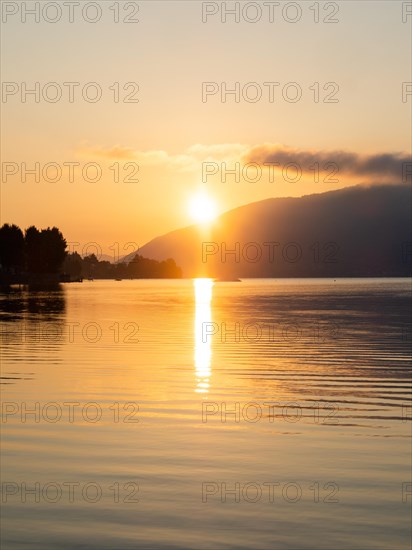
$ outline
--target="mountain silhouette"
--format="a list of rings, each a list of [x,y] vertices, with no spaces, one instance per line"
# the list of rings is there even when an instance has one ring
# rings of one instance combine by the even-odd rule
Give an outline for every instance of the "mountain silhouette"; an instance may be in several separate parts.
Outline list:
[[[356,186],[329,192],[294,198],[273,198],[245,205],[223,214],[208,228],[196,225],[180,229],[156,238],[144,245],[139,251],[141,255],[158,260],[173,258],[182,269],[184,277],[330,277],[411,276],[412,266],[411,227],[411,186],[407,184]],[[126,257],[123,261],[131,261],[135,254]]]

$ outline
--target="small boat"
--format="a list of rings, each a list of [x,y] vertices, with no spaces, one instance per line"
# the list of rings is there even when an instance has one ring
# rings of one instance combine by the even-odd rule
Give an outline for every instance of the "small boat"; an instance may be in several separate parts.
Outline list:
[[[241,282],[241,280],[237,278],[226,278],[223,277],[215,279],[215,282]]]
[[[122,281],[122,279],[120,278],[116,278],[115,281]]]

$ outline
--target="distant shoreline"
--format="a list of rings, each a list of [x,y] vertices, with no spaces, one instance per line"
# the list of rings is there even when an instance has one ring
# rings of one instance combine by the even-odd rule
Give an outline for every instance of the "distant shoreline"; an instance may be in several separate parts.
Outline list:
[[[191,281],[197,279],[216,279],[213,277],[184,277],[180,278],[139,278],[118,280],[109,278],[96,278],[92,280],[85,279],[81,280],[73,280],[69,281],[56,279],[52,280],[50,278],[18,281],[0,281],[0,290],[6,290],[15,287],[30,287],[34,289],[37,287],[56,287],[67,284],[79,283],[114,282],[151,281]],[[357,276],[331,277],[244,277],[236,281],[229,280],[225,281],[221,280],[214,280],[215,284],[249,281],[257,281],[261,280],[268,281],[314,281],[318,280],[335,282],[347,280],[398,280],[412,281],[412,276],[378,276],[359,277]]]

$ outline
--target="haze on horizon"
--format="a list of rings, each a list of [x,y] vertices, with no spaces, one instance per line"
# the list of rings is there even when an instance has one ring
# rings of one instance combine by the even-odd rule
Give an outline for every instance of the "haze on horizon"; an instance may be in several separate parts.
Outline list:
[[[17,85],[7,88],[2,104],[3,132],[7,131],[7,142],[2,143],[2,160],[12,172],[17,165],[17,174],[3,173],[1,222],[42,227],[58,225],[69,242],[99,242],[105,252],[112,243],[138,242],[140,246],[158,235],[192,224],[188,204],[200,192],[205,191],[213,199],[218,213],[270,197],[301,196],[361,183],[402,182],[404,164],[410,161],[411,135],[410,122],[412,99],[411,88],[402,85],[411,81],[410,16],[403,23],[402,2],[335,2],[339,7],[336,24],[316,23],[308,2],[302,2],[302,19],[292,24],[276,13],[273,23],[266,14],[256,24],[228,17],[224,24],[220,14],[210,15],[202,22],[202,2],[140,2],[137,24],[114,24],[107,9],[96,25],[80,21],[51,24],[28,17],[25,25],[12,16],[4,27],[3,40],[9,47],[2,52],[3,81]],[[104,94],[96,103],[85,102],[79,90],[87,83],[97,82]],[[54,103],[42,99],[45,83],[61,83],[63,98]],[[46,182],[41,172],[47,163],[56,163],[64,169],[61,181]],[[82,178],[81,168],[88,163],[98,163],[103,174],[95,184]],[[39,182],[31,174],[22,182],[22,162],[31,170],[37,162],[41,166]],[[21,101],[23,86],[30,90],[36,82],[40,82],[40,100],[30,93]],[[303,172],[294,182],[296,171],[282,172],[286,165],[298,164]],[[252,168],[245,174],[241,168],[249,162],[262,168],[256,179]],[[70,103],[66,82],[80,82]],[[300,101],[285,99],[297,89],[303,91]],[[256,102],[244,100],[258,90],[263,96]],[[67,163],[78,163],[71,183]],[[272,173],[265,164],[279,161]],[[239,174],[224,174],[224,165]],[[67,48],[68,34],[73,37],[70,52]],[[236,81],[240,83],[235,95],[230,93]],[[326,96],[338,101],[323,102]],[[120,181],[114,181],[119,169]],[[121,101],[126,95],[132,102]],[[320,170],[316,178],[316,162]]]

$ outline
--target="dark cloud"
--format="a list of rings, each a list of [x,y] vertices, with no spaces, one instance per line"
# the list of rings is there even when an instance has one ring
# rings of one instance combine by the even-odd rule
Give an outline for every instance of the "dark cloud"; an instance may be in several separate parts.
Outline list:
[[[292,148],[277,144],[265,144],[253,147],[244,155],[243,160],[247,162],[254,162],[260,165],[277,163],[281,166],[291,163],[297,163],[303,172],[311,172],[315,163],[319,163],[320,168],[325,168],[328,164],[337,166],[339,173],[375,181],[407,182],[412,180],[412,157],[404,153],[384,153],[372,155],[360,155],[356,153],[342,150],[329,151]]]

